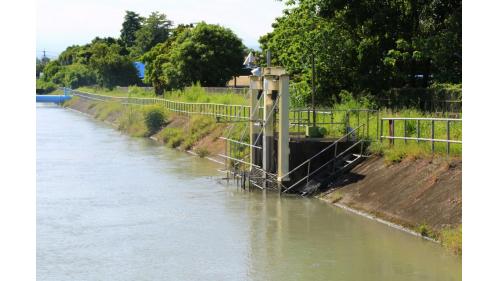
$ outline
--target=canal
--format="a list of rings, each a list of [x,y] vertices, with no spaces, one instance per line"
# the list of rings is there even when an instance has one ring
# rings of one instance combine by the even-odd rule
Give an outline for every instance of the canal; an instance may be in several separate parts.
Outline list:
[[[461,260],[438,245],[343,210],[315,199],[292,197],[280,197],[275,194],[243,191],[232,184],[221,180],[218,164],[158,145],[147,139],[132,138],[122,134],[110,126],[69,110],[54,106],[37,104],[37,280],[385,280],[461,280]]]

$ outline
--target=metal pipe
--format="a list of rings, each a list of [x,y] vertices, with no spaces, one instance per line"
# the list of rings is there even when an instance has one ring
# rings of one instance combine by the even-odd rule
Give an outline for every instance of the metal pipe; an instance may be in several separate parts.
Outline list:
[[[434,133],[435,126],[434,128],[435,124],[435,122],[433,119],[431,122],[431,136],[432,142],[431,140],[432,152],[434,153],[435,146],[434,145],[434,135],[435,131]]]

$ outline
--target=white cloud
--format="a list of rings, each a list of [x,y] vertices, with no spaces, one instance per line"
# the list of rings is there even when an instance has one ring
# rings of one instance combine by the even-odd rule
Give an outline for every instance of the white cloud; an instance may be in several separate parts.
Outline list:
[[[245,45],[252,47],[258,46],[257,38],[272,30],[271,25],[275,18],[281,15],[284,6],[283,2],[272,0],[256,0],[252,1],[238,0],[213,0],[209,1],[193,0],[146,0],[142,1],[120,0],[39,0],[37,7],[37,51],[45,49],[57,54],[70,45],[77,44],[85,44],[97,36],[110,36],[115,37],[119,36],[122,21],[126,10],[131,10],[145,16],[154,11],[165,13],[169,19],[173,20],[175,24],[205,21],[209,23],[219,24],[232,29],[243,41]]]

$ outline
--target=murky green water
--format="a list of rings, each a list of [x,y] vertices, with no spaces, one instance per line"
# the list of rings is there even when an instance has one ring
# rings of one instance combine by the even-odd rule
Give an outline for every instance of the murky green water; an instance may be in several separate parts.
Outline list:
[[[127,137],[108,126],[71,111],[51,106],[37,106],[37,280],[329,280],[461,280],[461,261],[434,243],[423,240],[316,200],[241,191],[232,185],[219,182],[218,166],[214,163],[157,145],[147,140]]]

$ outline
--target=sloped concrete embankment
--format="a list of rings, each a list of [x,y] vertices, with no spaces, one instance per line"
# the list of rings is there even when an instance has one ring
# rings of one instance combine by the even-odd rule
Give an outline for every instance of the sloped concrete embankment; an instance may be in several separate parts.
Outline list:
[[[357,166],[349,173],[340,178],[332,185],[330,189],[317,196],[326,201],[346,206],[353,209],[362,211],[396,224],[416,230],[420,227],[425,227],[437,233],[445,229],[460,227],[462,220],[462,159],[450,159],[437,157],[428,159],[406,159],[399,163],[387,165],[382,157],[372,157]]]

